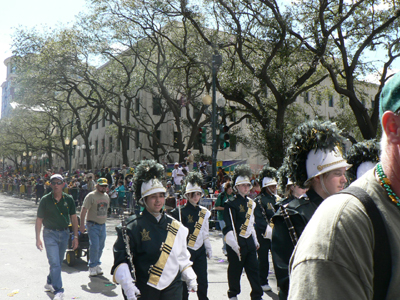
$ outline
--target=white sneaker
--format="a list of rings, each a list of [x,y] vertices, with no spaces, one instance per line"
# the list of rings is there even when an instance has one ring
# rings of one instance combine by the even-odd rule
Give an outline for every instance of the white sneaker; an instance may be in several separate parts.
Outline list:
[[[89,268],[89,276],[97,276],[97,267],[92,267],[94,268]]]
[[[52,299],[55,300],[63,300],[64,298],[64,293],[62,292],[60,292],[54,295],[56,296]]]
[[[263,285],[261,286],[263,291],[265,292],[269,292],[273,289],[267,284],[265,285]]]
[[[101,265],[98,265],[94,268],[96,268],[97,275],[103,275],[103,272],[100,266]]]
[[[46,283],[44,287],[45,291],[48,291],[54,293],[55,290],[54,289],[52,285],[47,283]]]
[[[234,297],[229,298],[229,300],[238,300],[238,298],[236,296]]]

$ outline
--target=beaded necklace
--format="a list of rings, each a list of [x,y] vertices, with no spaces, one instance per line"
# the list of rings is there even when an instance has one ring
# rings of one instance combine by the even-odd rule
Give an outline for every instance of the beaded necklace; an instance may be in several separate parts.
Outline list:
[[[383,170],[382,165],[381,163],[378,163],[376,167],[376,170],[380,181],[380,185],[385,189],[388,195],[392,202],[396,204],[396,205],[400,210],[400,199],[392,189],[391,187],[391,183],[389,179],[385,174]]]

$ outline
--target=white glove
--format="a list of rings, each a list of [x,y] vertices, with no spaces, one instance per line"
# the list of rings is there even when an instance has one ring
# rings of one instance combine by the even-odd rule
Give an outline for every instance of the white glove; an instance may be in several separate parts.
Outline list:
[[[197,281],[196,279],[192,279],[186,282],[188,291],[191,292],[197,292],[198,286]]]
[[[272,239],[272,230],[271,226],[267,225],[266,230],[263,236],[264,239]]]
[[[122,263],[115,269],[114,274],[114,282],[120,284],[128,300],[137,300],[137,296],[141,295],[139,290],[135,285],[132,278],[131,273],[127,264],[126,263]]]
[[[233,231],[229,231],[225,236],[225,240],[228,245],[236,252],[239,258],[239,262],[241,260],[240,249],[240,248],[234,236]]]
[[[252,234],[253,240],[257,250],[258,250],[260,246],[257,238],[257,235],[254,228],[252,231]]]
[[[204,240],[204,244],[206,249],[206,254],[209,259],[213,258],[212,257],[212,249],[211,244],[209,239],[208,238]]]
[[[190,266],[183,271],[181,275],[181,279],[186,282],[187,288],[189,292],[196,292],[197,290],[197,277],[193,270],[191,266]]]

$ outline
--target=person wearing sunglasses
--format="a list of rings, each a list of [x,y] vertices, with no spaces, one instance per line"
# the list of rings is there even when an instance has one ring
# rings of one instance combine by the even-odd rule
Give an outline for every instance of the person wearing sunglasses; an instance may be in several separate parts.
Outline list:
[[[50,179],[50,183],[52,188],[51,192],[42,197],[39,204],[35,228],[36,236],[36,246],[41,252],[43,249],[43,244],[40,235],[43,226],[43,239],[50,268],[50,272],[47,277],[47,281],[44,289],[55,294],[54,300],[64,299],[64,291],[61,276],[61,266],[68,244],[70,233],[69,227],[72,226],[72,230],[74,234],[72,241],[72,246],[74,250],[78,247],[78,220],[77,220],[75,203],[71,195],[62,192],[65,184],[64,179],[60,174],[53,174]]]

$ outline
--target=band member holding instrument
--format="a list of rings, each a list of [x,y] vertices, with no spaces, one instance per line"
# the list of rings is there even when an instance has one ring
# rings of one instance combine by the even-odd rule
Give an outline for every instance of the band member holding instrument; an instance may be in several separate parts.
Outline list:
[[[288,272],[289,260],[298,239],[317,208],[327,197],[338,192],[344,188],[347,181],[345,174],[347,169],[351,167],[342,156],[341,149],[341,144],[344,140],[335,124],[329,121],[322,123],[317,120],[300,125],[292,137],[285,161],[293,182],[301,188],[308,188],[307,197],[295,198],[289,202],[282,201],[283,205],[272,218],[273,225],[272,242],[272,255],[277,282],[280,289],[279,294],[279,299],[287,299],[289,288],[289,276]]]
[[[251,168],[247,165],[240,165],[234,169],[233,182],[237,191],[236,196],[231,200],[226,201],[224,209],[224,220],[226,225],[223,230],[227,245],[228,260],[229,264],[228,269],[228,283],[229,287],[228,294],[229,299],[233,300],[237,300],[237,295],[240,294],[240,280],[243,269],[244,268],[252,289],[250,295],[252,300],[258,300],[262,299],[263,291],[261,287],[259,276],[259,269],[256,250],[259,248],[259,245],[254,227],[254,211],[256,204],[253,200],[247,197],[251,188],[251,184],[250,180],[251,174]]]
[[[274,208],[276,201],[280,198],[277,194],[277,183],[276,179],[277,173],[276,169],[268,166],[264,166],[259,175],[259,183],[261,188],[261,192],[254,200],[257,204],[254,212],[255,218],[255,227],[260,248],[257,250],[260,274],[260,281],[263,291],[268,292],[272,290],[268,283],[269,263],[269,253],[271,246],[272,229],[270,226],[270,220],[275,213]]]
[[[178,221],[166,215],[163,210],[166,189],[161,182],[164,171],[163,166],[153,160],[145,160],[140,163],[136,169],[134,180],[134,190],[139,204],[145,207],[144,211],[138,216],[132,216],[126,220],[126,229],[117,228],[118,237],[114,247],[114,264],[112,268],[113,280],[122,286],[125,299],[135,300],[140,296],[140,300],[157,300],[182,299],[182,281],[186,282],[188,291],[197,291],[196,275],[191,267],[190,254],[187,248],[186,238],[189,230]],[[125,241],[129,241],[130,254],[128,255]],[[132,269],[133,265],[136,273],[133,277]]]
[[[199,300],[208,300],[207,293],[208,288],[207,263],[207,257],[212,258],[212,250],[209,238],[209,218],[211,214],[207,208],[199,205],[200,198],[205,196],[201,187],[203,180],[202,174],[198,172],[190,172],[187,177],[183,185],[183,193],[188,201],[182,209],[178,208],[171,211],[171,215],[178,220],[189,230],[188,241],[188,249],[191,255],[190,259],[193,263],[192,267],[197,276],[198,288],[197,294]],[[183,285],[183,300],[188,300],[188,293],[185,282]],[[181,210],[181,214],[179,214],[179,209]]]

